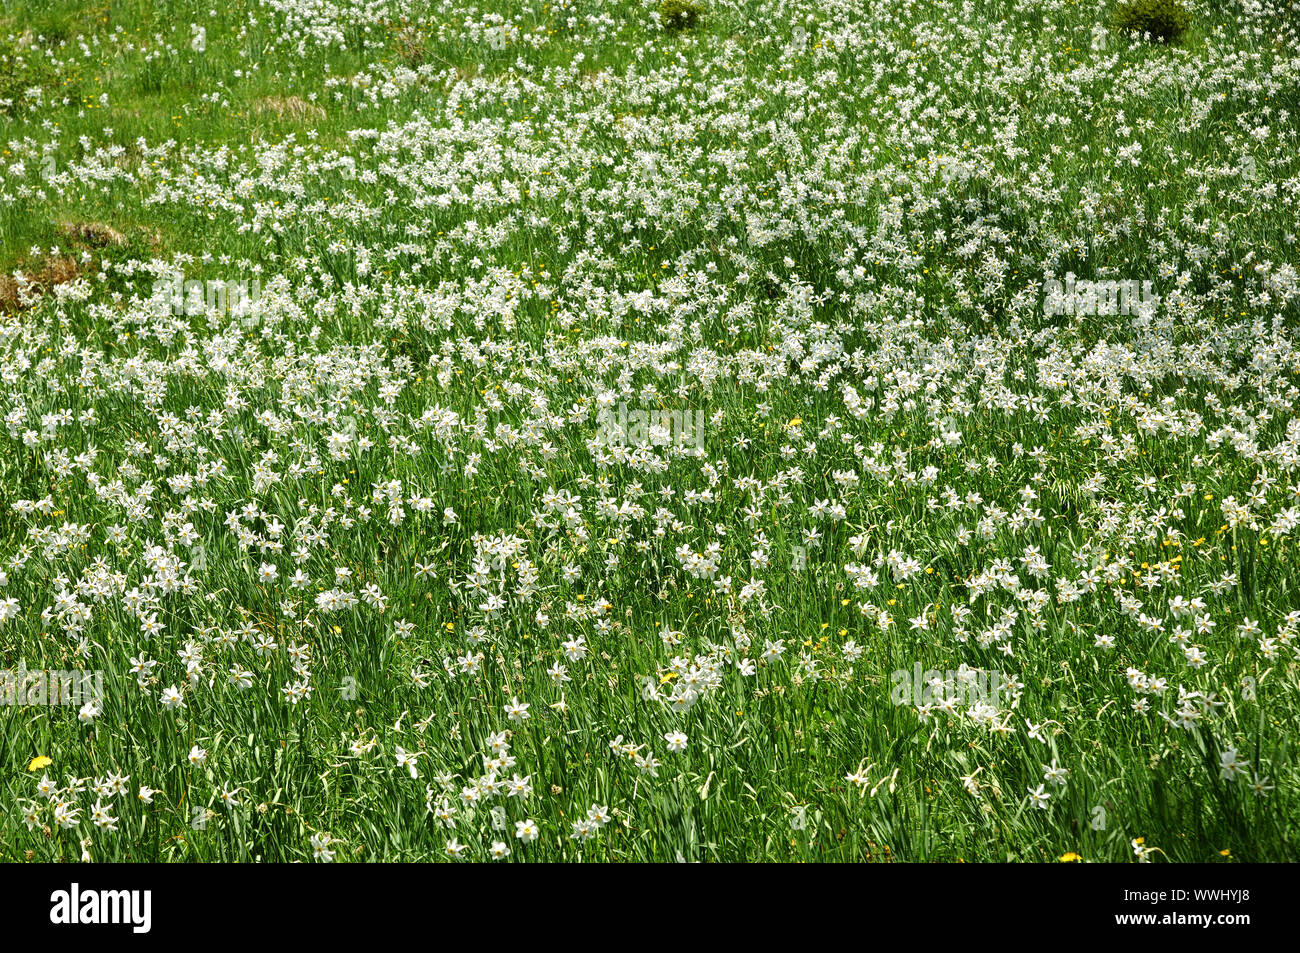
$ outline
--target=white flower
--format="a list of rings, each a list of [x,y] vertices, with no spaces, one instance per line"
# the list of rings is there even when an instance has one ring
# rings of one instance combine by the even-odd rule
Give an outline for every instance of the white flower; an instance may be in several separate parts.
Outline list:
[[[164,709],[173,710],[183,707],[184,703],[182,695],[176,687],[172,686],[163,690],[161,697],[161,701]]]
[[[510,703],[505,706],[504,710],[511,722],[518,723],[522,723],[530,717],[528,709],[530,704],[519,702],[518,698],[512,698]]]
[[[323,863],[331,863],[335,858],[335,852],[329,848],[331,841],[328,835],[320,832],[315,832],[310,839],[310,843],[313,853],[313,859]]]
[[[395,753],[397,766],[407,768],[412,779],[418,778],[417,761],[419,752],[409,752],[400,746],[395,746]]]
[[[530,843],[534,841],[538,838],[540,832],[537,823],[531,819],[516,822],[516,838],[526,843]]]

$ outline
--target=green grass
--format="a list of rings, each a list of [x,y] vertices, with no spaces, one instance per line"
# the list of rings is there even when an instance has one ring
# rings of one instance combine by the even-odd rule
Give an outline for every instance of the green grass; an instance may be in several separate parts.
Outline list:
[[[342,860],[421,860],[509,845],[511,860],[1138,861],[1293,861],[1297,854],[1295,539],[1296,293],[1285,266],[1295,255],[1294,25],[1199,5],[1180,45],[1150,46],[1109,32],[1109,5],[1069,3],[711,3],[691,30],[655,29],[652,4],[334,4],[340,16],[314,39],[295,23],[292,3],[10,3],[1,8],[0,274],[31,273],[71,255],[85,284],[1,312],[0,597],[17,603],[0,628],[0,666],[101,671],[103,710],[82,721],[75,706],[0,705],[0,860],[312,860],[314,835]],[[629,459],[596,442],[598,400],[706,416],[702,458],[656,448]],[[986,718],[895,703],[896,674],[969,667],[1015,679]],[[1043,283],[1065,277],[1153,280],[1164,304],[1154,316],[1044,314]],[[154,283],[175,273],[190,281],[259,281],[262,315],[157,313]],[[384,601],[327,612],[316,597],[371,586]],[[664,698],[688,678],[703,683],[688,711],[643,696],[648,679]],[[714,542],[717,567],[697,576],[687,562]],[[504,739],[514,763],[483,764]],[[1170,637],[1184,627],[1201,667]],[[527,797],[491,789],[527,777]],[[133,658],[158,663],[138,685]],[[117,773],[125,792],[92,788]],[[397,759],[415,751],[418,780]],[[122,242],[87,239],[101,225]],[[97,800],[117,823],[95,824]]]

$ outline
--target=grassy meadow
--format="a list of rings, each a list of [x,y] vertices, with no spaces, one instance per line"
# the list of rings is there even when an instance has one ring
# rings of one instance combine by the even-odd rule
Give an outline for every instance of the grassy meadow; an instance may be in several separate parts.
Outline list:
[[[702,0],[692,14],[654,0],[103,0],[0,0],[0,861],[932,861],[1217,862],[1300,860],[1300,596],[1300,350],[1296,347],[1300,290],[1300,1],[1187,0],[1188,29],[1167,44],[1114,28],[1114,3],[1064,0]]]

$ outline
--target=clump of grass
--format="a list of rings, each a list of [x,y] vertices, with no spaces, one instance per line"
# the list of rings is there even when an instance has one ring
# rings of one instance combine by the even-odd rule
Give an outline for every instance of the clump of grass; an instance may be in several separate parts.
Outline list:
[[[296,120],[307,118],[318,120],[324,119],[326,115],[325,109],[298,96],[285,96],[283,97],[267,97],[257,104],[257,113],[273,113],[282,118],[287,116],[291,119]]]
[[[425,63],[429,56],[427,37],[421,28],[404,22],[400,27],[391,30],[393,46],[398,56],[406,66],[416,68]]]
[[[701,7],[690,0],[662,0],[659,7],[659,18],[665,28],[674,31],[683,31],[691,29],[696,26],[699,21],[703,11]]]
[[[1125,0],[1117,6],[1114,15],[1114,25],[1119,31],[1149,36],[1160,42],[1176,42],[1190,25],[1190,14],[1179,0]]]
[[[127,237],[111,226],[97,222],[64,222],[59,225],[60,234],[74,242],[97,248],[102,248],[110,246],[118,247],[127,243]]]

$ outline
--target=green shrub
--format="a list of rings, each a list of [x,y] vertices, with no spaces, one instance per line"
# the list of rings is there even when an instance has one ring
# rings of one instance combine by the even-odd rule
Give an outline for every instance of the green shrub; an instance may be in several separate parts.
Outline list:
[[[1123,0],[1115,10],[1114,21],[1116,28],[1122,31],[1138,34],[1150,34],[1152,38],[1162,42],[1172,42],[1177,40],[1190,25],[1190,15],[1179,0]]]
[[[0,35],[0,114],[16,111],[25,103],[27,90],[34,87],[50,88],[57,85],[57,75],[38,51],[15,42]],[[5,106],[2,102],[11,102],[13,106]]]
[[[698,22],[702,12],[701,8],[690,0],[662,0],[659,9],[660,19],[665,28],[676,31],[681,31],[693,28]]]

